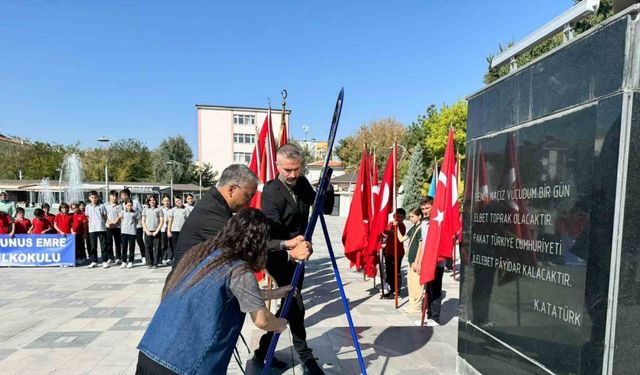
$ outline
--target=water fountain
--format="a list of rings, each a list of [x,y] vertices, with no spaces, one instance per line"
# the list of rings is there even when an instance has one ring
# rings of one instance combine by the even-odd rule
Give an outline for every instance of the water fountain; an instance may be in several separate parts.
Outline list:
[[[41,187],[40,191],[38,195],[38,206],[40,206],[44,203],[48,203],[51,207],[55,202],[55,201],[52,193],[49,187],[49,179],[44,177],[41,181]]]
[[[64,190],[64,202],[68,203],[82,201],[84,198],[84,194],[82,188],[83,169],[82,162],[79,156],[74,153],[65,157],[63,164],[63,179],[67,182],[66,187]]]

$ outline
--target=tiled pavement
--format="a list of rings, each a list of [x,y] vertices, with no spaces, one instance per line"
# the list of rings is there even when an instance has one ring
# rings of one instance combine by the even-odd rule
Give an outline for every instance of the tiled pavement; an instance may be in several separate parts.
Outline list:
[[[157,306],[167,269],[152,270],[139,266],[132,269],[109,268],[0,269],[0,374],[134,374],[137,356],[136,347]],[[393,307],[393,301],[380,299],[372,280],[364,281],[362,275],[348,269],[348,261],[339,256],[338,263],[356,328],[368,374],[454,374],[456,361],[458,284],[445,273],[444,288],[447,292],[442,311],[443,325],[435,328],[415,327],[413,323],[420,315],[407,315]],[[328,374],[359,374],[360,370],[326,247],[318,225],[314,239],[314,255],[307,265],[304,290],[308,341]],[[285,371],[271,371],[275,374],[302,374],[296,355],[291,353],[290,334],[286,331],[281,337],[277,354],[279,358],[295,365]],[[340,241],[344,219],[329,216],[327,222],[336,254],[343,253]],[[248,318],[242,330],[252,349],[257,345],[261,333]],[[249,362],[250,355],[243,345],[238,345],[247,374],[261,373]],[[239,367],[232,360],[228,374],[241,374]]]

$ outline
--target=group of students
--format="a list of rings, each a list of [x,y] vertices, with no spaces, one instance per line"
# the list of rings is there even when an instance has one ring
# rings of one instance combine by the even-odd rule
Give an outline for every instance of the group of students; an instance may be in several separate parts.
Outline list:
[[[404,311],[409,314],[419,313],[422,311],[423,299],[426,291],[427,299],[427,326],[439,325],[440,311],[440,299],[442,295],[442,279],[447,265],[445,260],[439,261],[436,268],[435,280],[424,285],[420,285],[420,275],[424,246],[428,229],[430,213],[434,200],[430,197],[424,197],[418,206],[409,211],[410,228],[407,232],[404,222],[407,212],[401,208],[397,209],[393,221],[389,223],[384,233],[385,239],[383,246],[386,282],[389,289],[389,293],[383,294],[387,298],[395,298],[395,274],[398,274],[398,291],[402,287],[401,267],[402,259],[405,255],[404,243],[407,244],[408,251],[407,258],[408,262],[407,279],[409,302]],[[396,264],[396,249],[398,262]]]
[[[133,268],[136,242],[140,250],[142,261],[150,268],[156,268],[161,265],[170,265],[173,261],[173,249],[177,243],[182,226],[193,208],[194,201],[192,195],[186,195],[187,205],[183,205],[182,198],[176,196],[172,206],[170,197],[164,195],[161,207],[155,194],[148,196],[144,206],[136,199],[131,197],[130,189],[125,189],[119,192],[112,190],[109,194],[108,203],[102,203],[96,191],[89,192],[89,205],[81,201],[70,205],[64,202],[59,205],[59,211],[55,216],[50,211],[50,205],[46,203],[34,210],[34,217],[31,221],[25,217],[25,208],[15,207],[15,218],[8,212],[0,210],[0,233],[12,236],[16,234],[55,234],[75,236],[76,266],[88,263],[88,268],[98,267],[98,242],[100,247],[102,267],[107,269],[112,265],[118,265],[122,268]],[[119,194],[121,202],[117,201]]]

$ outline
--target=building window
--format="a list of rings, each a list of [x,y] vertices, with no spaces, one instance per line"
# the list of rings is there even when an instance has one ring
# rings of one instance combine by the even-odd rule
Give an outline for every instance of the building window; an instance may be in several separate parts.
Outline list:
[[[255,134],[235,133],[234,134],[234,143],[245,144],[254,144],[255,142]]]
[[[249,164],[251,160],[251,153],[243,152],[234,152],[234,162],[236,163]]]
[[[255,125],[255,115],[248,115],[234,114],[233,117],[233,121],[235,125]]]

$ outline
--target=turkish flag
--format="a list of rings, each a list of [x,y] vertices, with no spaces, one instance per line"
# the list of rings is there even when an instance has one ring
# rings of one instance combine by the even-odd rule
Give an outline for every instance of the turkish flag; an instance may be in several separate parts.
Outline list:
[[[420,283],[424,284],[434,280],[436,265],[439,261],[451,258],[454,250],[454,239],[461,229],[461,225],[458,200],[457,179],[457,171],[454,150],[454,132],[450,127],[443,163],[438,178],[434,202],[430,216],[420,275]]]
[[[370,229],[370,233],[367,246],[365,265],[365,271],[367,275],[372,277],[376,275],[377,252],[381,244],[381,237],[387,225],[391,220],[393,214],[395,197],[395,184],[394,177],[395,171],[396,149],[395,145],[388,159],[379,188],[378,198],[375,203],[374,215]]]
[[[283,109],[281,125],[281,129],[279,141],[278,148],[288,143],[288,134],[286,122],[286,114]]]
[[[250,169],[256,174],[259,179],[259,184],[256,193],[248,206],[255,208],[260,209],[261,193],[266,182],[271,180],[277,177],[275,140],[273,134],[271,115],[270,107],[259,134],[258,140],[254,148],[249,166]],[[255,274],[258,281],[262,280],[265,276],[264,272],[257,272]]]
[[[343,232],[342,239],[345,251],[345,255],[351,262],[351,266],[355,265],[358,270],[363,266],[363,252],[366,248],[369,235],[371,195],[369,159],[366,149],[363,149],[358,175],[353,197],[351,202],[349,214],[347,218]]]
[[[250,169],[256,174],[260,181],[257,191],[250,203],[250,207],[256,208],[260,209],[261,193],[265,183],[273,179],[277,176],[275,139],[274,138],[271,117],[271,109],[269,108],[268,112],[259,134],[258,140],[254,148],[249,166]]]

